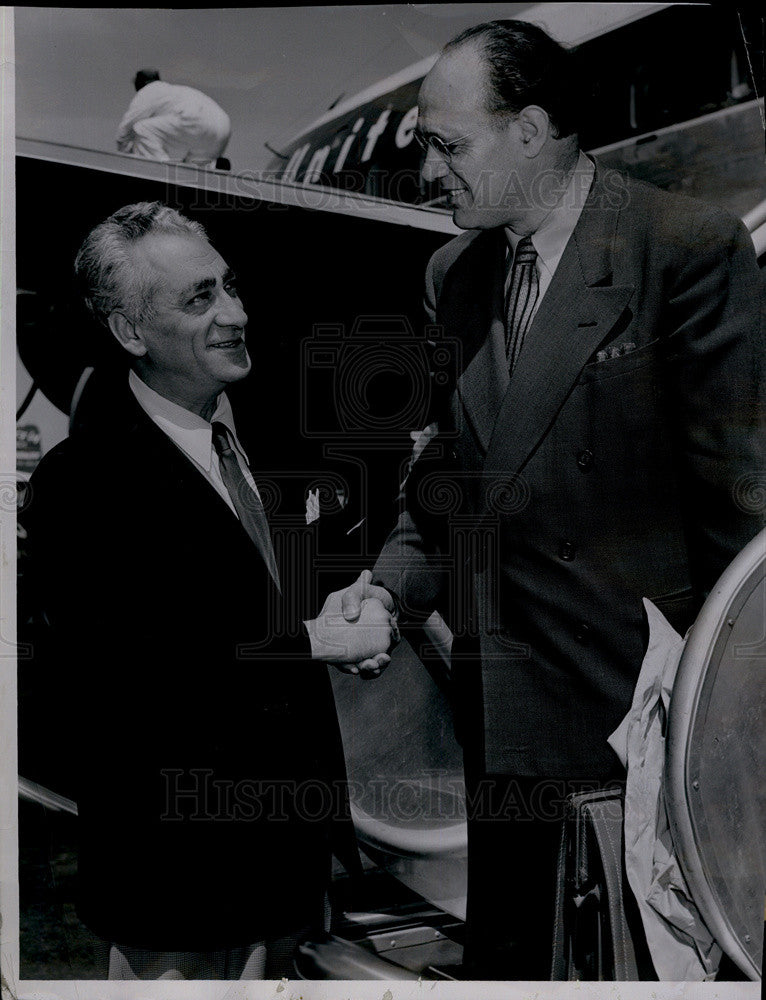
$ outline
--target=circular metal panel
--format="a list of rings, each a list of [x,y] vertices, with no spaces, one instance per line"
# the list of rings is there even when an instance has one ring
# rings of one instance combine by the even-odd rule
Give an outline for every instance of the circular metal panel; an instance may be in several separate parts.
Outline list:
[[[750,979],[759,979],[762,963],[764,901],[766,897],[766,585],[766,529],[744,549],[721,578],[705,604],[691,632],[678,669],[671,700],[665,781],[669,815],[679,860],[693,898],[718,944]]]

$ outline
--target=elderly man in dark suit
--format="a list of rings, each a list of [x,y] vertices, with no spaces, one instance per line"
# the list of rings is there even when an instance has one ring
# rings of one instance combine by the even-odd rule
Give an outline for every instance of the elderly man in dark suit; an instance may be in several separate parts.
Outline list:
[[[352,620],[360,598],[374,594],[415,622],[440,609],[453,629],[452,668],[457,729],[464,745],[469,815],[467,969],[475,978],[549,978],[557,848],[564,796],[620,777],[620,767],[606,740],[627,711],[648,639],[641,598],[650,598],[681,633],[690,625],[718,575],[761,526],[744,499],[764,467],[762,286],[751,242],[741,222],[719,209],[639,183],[604,168],[579,150],[576,119],[580,108],[567,53],[538,27],[514,20],[470,28],[447,46],[421,86],[417,135],[425,151],[423,176],[442,183],[462,234],[434,254],[427,271],[426,311],[461,351],[458,379],[435,403],[437,430],[415,463],[406,486],[406,506],[370,578],[362,578],[344,595],[345,614]]]
[[[69,438],[45,457],[33,476],[26,521],[33,606],[40,624],[35,652],[52,664],[59,679],[79,812],[79,916],[110,945],[110,978],[256,978],[290,971],[285,961],[296,934],[321,922],[331,848],[343,843],[347,820],[341,745],[325,661],[384,665],[391,634],[389,613],[376,601],[365,603],[363,630],[345,624],[335,594],[317,618],[298,620],[296,595],[310,566],[294,560],[296,545],[275,543],[274,525],[292,538],[321,530],[317,494],[294,473],[282,484],[246,458],[225,388],[246,376],[251,364],[245,341],[246,318],[232,272],[209,242],[202,227],[157,202],[124,207],[90,233],[75,262],[87,303],[124,349],[131,371],[88,388]]]

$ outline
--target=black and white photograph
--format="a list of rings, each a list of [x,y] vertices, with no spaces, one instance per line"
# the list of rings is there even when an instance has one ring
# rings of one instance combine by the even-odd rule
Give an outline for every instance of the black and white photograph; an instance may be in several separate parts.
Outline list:
[[[766,899],[766,18],[755,6],[695,3],[470,3],[229,8],[1,8],[3,137],[0,175],[2,332],[0,688],[3,776],[0,800],[0,970],[3,996],[20,1000],[275,997],[285,1000],[562,997],[755,1000],[761,991]]]

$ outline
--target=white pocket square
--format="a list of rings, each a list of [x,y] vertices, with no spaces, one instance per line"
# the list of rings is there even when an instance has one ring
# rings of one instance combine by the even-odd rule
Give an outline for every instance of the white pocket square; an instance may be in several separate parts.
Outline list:
[[[607,348],[598,351],[595,357],[596,362],[601,362],[613,359],[629,353],[636,349],[635,343],[630,342],[620,344],[611,346]]]
[[[319,489],[313,491],[309,490],[306,502],[306,508],[305,513],[306,519],[306,523],[310,524],[320,518]]]

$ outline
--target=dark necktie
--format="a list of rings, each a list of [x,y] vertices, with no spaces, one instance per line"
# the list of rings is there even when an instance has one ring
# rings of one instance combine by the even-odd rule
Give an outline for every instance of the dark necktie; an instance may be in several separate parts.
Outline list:
[[[278,589],[281,589],[267,518],[260,499],[245,478],[236,456],[230,445],[226,425],[217,421],[212,423],[212,437],[213,445],[219,458],[221,476],[242,525],[261,554]]]
[[[532,316],[539,294],[539,281],[536,266],[537,254],[530,237],[523,237],[516,247],[505,304],[506,312],[506,355],[510,372],[512,372],[518,359],[524,338],[530,325]]]

